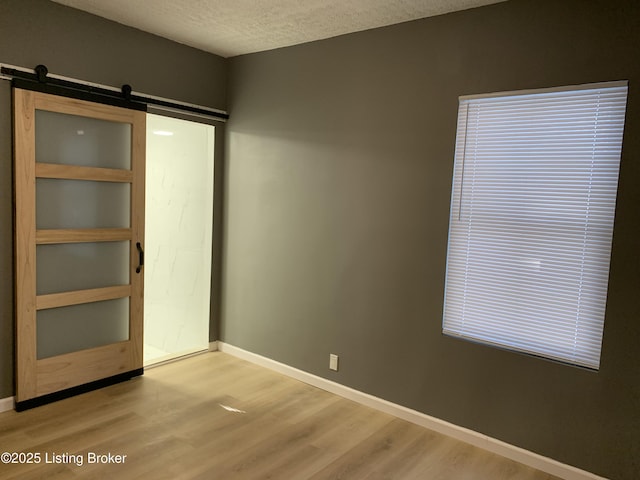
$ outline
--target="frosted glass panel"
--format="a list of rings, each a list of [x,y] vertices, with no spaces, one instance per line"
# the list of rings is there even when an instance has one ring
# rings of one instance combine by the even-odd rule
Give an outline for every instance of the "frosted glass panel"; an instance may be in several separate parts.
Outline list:
[[[73,180],[47,179],[36,179],[36,229],[93,228],[128,228],[130,224],[130,184]]]
[[[127,340],[129,336],[129,298],[119,299],[37,311],[37,358],[41,359]]]
[[[130,169],[131,161],[131,125],[47,111],[36,110],[36,162],[111,168]]]
[[[41,245],[36,246],[37,269],[37,295],[68,291],[120,285],[125,285],[129,283],[129,250],[130,242],[111,242]]]

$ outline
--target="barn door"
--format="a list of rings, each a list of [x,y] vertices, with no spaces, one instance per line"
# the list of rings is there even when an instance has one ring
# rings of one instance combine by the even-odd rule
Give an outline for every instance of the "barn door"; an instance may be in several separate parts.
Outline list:
[[[23,409],[142,373],[145,122],[144,112],[14,88],[14,106],[16,307],[16,409]]]

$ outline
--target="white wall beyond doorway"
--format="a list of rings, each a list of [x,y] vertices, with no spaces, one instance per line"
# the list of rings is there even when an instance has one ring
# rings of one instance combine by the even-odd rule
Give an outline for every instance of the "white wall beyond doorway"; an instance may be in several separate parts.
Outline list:
[[[144,364],[147,365],[208,348],[210,300],[211,258],[213,212],[214,126],[148,114],[147,121],[146,203],[145,236]]]

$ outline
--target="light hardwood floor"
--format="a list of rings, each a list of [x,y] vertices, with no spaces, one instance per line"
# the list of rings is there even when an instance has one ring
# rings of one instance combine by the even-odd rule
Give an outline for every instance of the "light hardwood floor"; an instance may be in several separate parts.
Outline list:
[[[220,352],[211,352],[148,370],[144,376],[116,385],[20,413],[8,412],[0,414],[0,452],[37,452],[41,454],[41,464],[0,464],[0,478],[4,480],[59,479],[204,479],[208,480],[247,479],[301,480],[308,479],[419,480],[423,479],[488,480],[548,480],[554,477],[334,395]],[[87,464],[89,452],[126,456],[124,464]],[[54,454],[74,454],[82,458],[83,465],[43,463]]]

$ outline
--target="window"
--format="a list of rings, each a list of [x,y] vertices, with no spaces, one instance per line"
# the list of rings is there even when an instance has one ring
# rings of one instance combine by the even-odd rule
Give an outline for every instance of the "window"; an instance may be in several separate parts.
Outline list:
[[[612,82],[567,88],[460,97],[451,205],[443,329],[446,334],[595,369],[599,368],[618,177],[627,93],[627,82]]]

